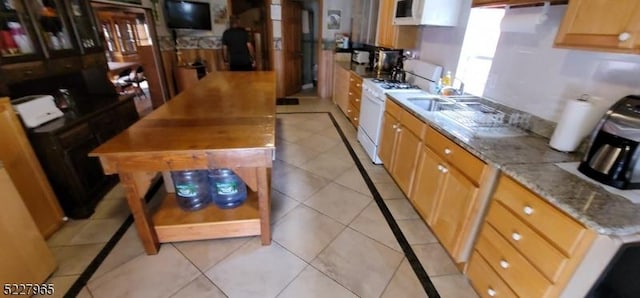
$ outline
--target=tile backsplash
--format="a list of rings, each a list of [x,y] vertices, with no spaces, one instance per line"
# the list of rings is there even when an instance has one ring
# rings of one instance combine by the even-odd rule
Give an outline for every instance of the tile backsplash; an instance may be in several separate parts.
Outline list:
[[[601,98],[604,105],[610,105],[628,94],[640,94],[640,55],[611,53],[554,48],[553,43],[557,30],[566,9],[565,5],[551,6],[546,21],[536,27],[536,33],[523,33],[503,32],[497,46],[491,69],[483,96],[502,104],[529,113],[546,120],[557,122],[567,101],[586,93]],[[427,27],[423,28],[420,52],[420,59],[443,65],[446,70],[455,70],[457,64],[451,56],[458,52],[463,42],[459,32],[464,30],[469,11],[460,13],[462,20],[460,26],[453,28],[433,28]],[[516,8],[524,10],[537,8]],[[449,39],[442,38],[449,34]]]

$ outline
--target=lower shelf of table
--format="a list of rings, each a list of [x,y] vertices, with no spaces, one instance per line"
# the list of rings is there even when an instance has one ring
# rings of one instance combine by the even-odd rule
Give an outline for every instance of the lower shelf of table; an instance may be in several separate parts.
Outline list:
[[[159,242],[172,242],[246,236],[261,235],[258,199],[258,194],[249,190],[247,201],[240,206],[232,209],[222,209],[212,204],[201,210],[190,212],[184,211],[178,206],[175,194],[169,193],[164,199],[158,210],[154,213],[152,218],[154,226]]]

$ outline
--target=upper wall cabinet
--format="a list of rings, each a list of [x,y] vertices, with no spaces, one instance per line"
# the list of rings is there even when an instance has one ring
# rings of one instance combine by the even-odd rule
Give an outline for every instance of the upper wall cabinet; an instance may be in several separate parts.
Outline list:
[[[376,45],[381,47],[392,48],[412,49],[417,48],[418,34],[419,33],[418,26],[401,26],[393,25],[394,7],[396,0],[381,0],[378,12],[378,20],[376,36]]]
[[[81,48],[83,54],[90,53],[95,53],[103,51],[102,41],[89,1],[77,0],[67,0],[65,1],[68,12],[69,10],[73,28],[79,40]]]
[[[47,53],[50,58],[66,57],[79,54],[80,51],[77,45],[73,30],[67,17],[66,8],[64,2],[60,0],[30,0],[25,2],[27,3],[32,14],[42,41]],[[19,2],[14,0],[14,3]]]
[[[558,31],[555,41],[555,46],[593,50],[633,53],[640,53],[640,1],[634,0],[618,0],[614,2],[606,0],[571,0]]]
[[[29,61],[39,60],[43,58],[43,52],[39,45],[37,35],[29,14],[26,8],[21,1],[0,1],[0,64],[6,64]]]
[[[472,0],[472,7],[503,7],[508,5],[511,6],[515,6],[530,5],[541,4],[545,2],[549,2],[555,4],[565,4],[569,1],[565,0],[546,0],[548,1],[540,0]]]

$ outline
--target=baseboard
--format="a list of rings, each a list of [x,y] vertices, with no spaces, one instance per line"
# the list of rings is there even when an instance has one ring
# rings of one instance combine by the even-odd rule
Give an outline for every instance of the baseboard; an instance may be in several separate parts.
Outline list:
[[[306,84],[302,85],[302,89],[311,89],[315,86],[311,83]]]

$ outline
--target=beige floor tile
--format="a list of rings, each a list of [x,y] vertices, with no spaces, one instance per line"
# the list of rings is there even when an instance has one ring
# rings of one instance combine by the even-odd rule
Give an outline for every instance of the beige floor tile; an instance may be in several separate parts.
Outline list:
[[[365,167],[368,175],[373,182],[377,184],[384,183],[394,183],[393,179],[391,177],[386,170],[387,169],[384,169],[382,165],[373,165],[369,168],[368,169],[366,165]]]
[[[133,223],[128,229],[109,254],[91,277],[90,280],[95,279],[131,260],[145,253],[144,248]]]
[[[342,142],[338,139],[327,137],[321,135],[315,134],[311,136],[300,140],[296,143],[306,148],[321,152],[325,152],[333,148],[337,144]]]
[[[366,152],[362,146],[357,140],[357,136],[356,139],[351,139],[351,144],[352,148],[357,156],[362,159],[365,159],[371,161],[371,160]]]
[[[454,298],[471,298],[478,297],[477,293],[473,289],[466,278],[466,277],[461,274],[450,275],[433,277],[431,279],[434,285],[439,293],[441,297]]]
[[[171,296],[177,298],[205,298],[203,297],[212,298],[223,298],[228,297],[218,288],[205,276],[201,275],[186,286]]]
[[[403,193],[397,185],[396,183],[392,182],[388,183],[386,182],[380,183],[376,182],[375,184],[376,188],[383,199],[389,199],[406,198]]]
[[[287,249],[308,262],[314,258],[343,230],[345,226],[331,218],[301,204],[290,212],[275,225],[273,229],[273,239]]]
[[[314,134],[307,131],[302,130],[294,125],[296,124],[289,125],[287,123],[276,127],[276,137],[295,144],[298,140],[306,138]]]
[[[319,114],[319,116],[305,121],[301,121],[295,124],[302,130],[314,133],[316,136],[321,131],[328,128],[334,128],[333,124],[330,120],[328,116],[324,114]]]
[[[411,297],[413,298],[428,297],[423,287],[412,268],[407,259],[404,259],[381,297],[384,298]]]
[[[123,221],[131,214],[130,210],[125,197],[123,196],[121,199],[103,200],[98,204],[93,215],[90,217],[92,220],[97,219],[117,219]]]
[[[354,229],[371,238],[378,241],[399,252],[403,252],[388,224],[378,207],[375,201],[372,201],[353,221],[349,226]]]
[[[437,243],[438,241],[431,231],[422,219],[408,219],[404,220],[396,220],[401,230],[405,236],[410,245],[417,244],[422,244]]]
[[[353,160],[349,152],[346,147],[342,142],[343,141],[338,141],[332,148],[321,154],[323,155],[330,156],[334,158],[353,163]]]
[[[404,199],[389,199],[384,201],[385,203],[395,219],[397,220],[414,219],[420,219],[420,217],[411,204],[408,200]]]
[[[331,125],[330,127],[325,128],[322,130],[317,132],[317,135],[321,135],[325,137],[331,138],[337,140],[341,142],[341,138],[336,129],[335,126]]]
[[[311,266],[307,266],[303,272],[277,297],[280,298],[298,298],[302,297],[309,298],[322,298],[326,297],[337,298],[353,298],[357,297],[356,295]]]
[[[103,200],[118,200],[126,197],[125,192],[121,184],[119,183],[118,182],[103,198]]]
[[[299,168],[284,161],[279,159],[275,159],[274,161],[273,159],[272,172],[272,179],[275,179],[279,177],[283,177],[288,173],[294,171],[299,170]]]
[[[145,254],[137,257],[121,266],[88,283],[89,289],[94,297],[168,297],[178,289],[183,287],[195,279],[200,273],[197,268],[190,263],[179,251],[169,244],[163,244],[158,254],[149,256]]]
[[[329,183],[329,180],[320,176],[314,175],[302,169],[296,168],[292,168],[281,176],[272,176],[272,187],[277,190],[286,195],[290,198],[300,202],[307,200],[312,195]]]
[[[360,297],[379,297],[390,280],[403,258],[402,254],[347,227],[312,263],[313,266]]]
[[[343,160],[326,155],[321,155],[317,157],[308,161],[300,166],[302,168],[316,175],[332,180],[337,177],[343,174],[345,171],[354,166],[354,162],[346,162]]]
[[[437,243],[431,243],[433,244],[415,245],[411,245],[417,257],[430,277],[443,275],[458,274],[459,272],[453,261],[441,245]]]
[[[50,248],[58,263],[58,267],[52,276],[64,276],[81,274],[97,255],[104,245],[102,244],[91,244],[87,245],[81,245],[57,247]]]
[[[52,247],[61,246],[65,246],[69,245],[71,241],[79,232],[85,225],[89,223],[90,220],[86,219],[82,220],[76,220],[70,219],[57,231],[50,237],[47,241],[48,246]]]
[[[77,234],[73,237],[69,243],[70,245],[74,245],[98,243],[105,243],[109,241],[117,230],[120,228],[123,223],[123,219],[97,219],[93,220],[90,220],[83,228],[79,230]]]
[[[309,198],[304,204],[332,218],[337,220],[343,224],[348,225],[372,200],[372,198],[338,184],[332,182]]]
[[[274,297],[286,287],[305,267],[306,263],[285,249],[275,242],[268,246],[261,246],[260,239],[256,238],[246,244],[206,272],[207,276],[224,292],[230,297]]]
[[[59,298],[64,297],[67,292],[79,277],[79,275],[75,275],[71,276],[64,276],[52,277],[47,280],[44,284],[53,284],[54,290],[53,295],[35,295],[32,297],[40,297]]]
[[[91,298],[93,297],[87,287],[85,287],[87,286],[83,287],[81,291],[80,291],[76,297],[77,298]]]
[[[252,239],[252,237],[243,237],[239,238],[233,238],[179,242],[172,243],[175,247],[199,269],[204,272],[216,264]]]
[[[276,158],[280,160],[284,161],[292,165],[300,166],[308,161],[313,159],[319,156],[322,151],[318,150],[293,143],[292,143],[283,140],[282,144],[276,147]]]
[[[275,224],[277,221],[294,208],[300,204],[298,201],[292,199],[280,192],[272,188],[271,195],[271,225]]]
[[[334,182],[339,184],[350,188],[368,196],[371,196],[371,193],[362,176],[358,168],[354,166],[350,169],[346,171],[341,175],[334,179]]]

